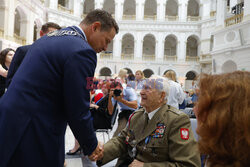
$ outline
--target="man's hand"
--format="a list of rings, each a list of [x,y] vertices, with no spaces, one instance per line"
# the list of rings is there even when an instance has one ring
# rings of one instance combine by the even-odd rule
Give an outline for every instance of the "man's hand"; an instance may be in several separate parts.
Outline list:
[[[95,161],[100,160],[103,156],[104,149],[103,144],[104,143],[98,142],[98,144],[96,148],[93,153],[89,156],[89,158],[91,161]]]
[[[123,98],[123,95],[119,95],[121,96],[114,96],[114,99],[119,102],[122,102]]]
[[[135,159],[128,167],[143,167],[144,163]]]

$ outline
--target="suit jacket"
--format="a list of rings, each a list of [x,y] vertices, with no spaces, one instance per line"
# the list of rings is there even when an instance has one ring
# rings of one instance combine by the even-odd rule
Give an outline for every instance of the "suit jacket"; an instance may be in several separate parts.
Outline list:
[[[8,74],[6,80],[6,88],[8,88],[8,87],[11,82],[13,77],[23,60],[31,45],[28,45],[24,46],[18,47],[11,62],[8,72]]]
[[[10,85],[5,95],[0,101],[0,160],[0,167],[12,167],[16,166],[23,167],[59,167],[63,166],[64,160],[64,138],[67,122],[73,133],[83,149],[84,155],[89,155],[93,152],[97,145],[97,141],[93,126],[89,109],[89,105],[90,99],[87,87],[87,81],[88,77],[93,77],[96,66],[97,57],[95,52],[86,41],[78,35],[72,35],[76,31],[83,36],[82,32],[76,27],[69,27],[64,29],[43,37],[38,40],[31,46]]]
[[[102,165],[116,158],[121,157],[118,161],[116,166],[118,166],[126,161],[130,160],[132,155],[131,163],[135,159],[144,162],[144,167],[170,167],[174,166],[179,167],[183,166],[194,167],[200,167],[201,164],[197,144],[194,138],[188,116],[185,114],[180,112],[174,108],[167,105],[163,105],[155,114],[153,117],[144,128],[145,117],[143,115],[145,111],[144,109],[137,110],[133,116],[131,116],[130,120],[126,128],[122,132],[119,136],[113,138],[104,145],[104,156],[102,160],[98,162],[98,165]]]

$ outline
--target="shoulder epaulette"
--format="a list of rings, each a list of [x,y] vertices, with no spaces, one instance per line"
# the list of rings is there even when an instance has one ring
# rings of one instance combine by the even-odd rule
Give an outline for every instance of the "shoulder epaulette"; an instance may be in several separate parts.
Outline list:
[[[178,115],[182,114],[181,113],[181,111],[180,111],[174,107],[173,107],[169,105],[168,106],[168,111],[169,111]]]

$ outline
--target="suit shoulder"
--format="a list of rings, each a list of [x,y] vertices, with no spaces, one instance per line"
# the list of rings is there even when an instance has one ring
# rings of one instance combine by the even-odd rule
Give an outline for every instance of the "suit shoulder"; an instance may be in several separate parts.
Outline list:
[[[31,45],[27,45],[19,47],[16,49],[16,52],[21,52],[24,53],[22,52],[26,53],[29,49]]]

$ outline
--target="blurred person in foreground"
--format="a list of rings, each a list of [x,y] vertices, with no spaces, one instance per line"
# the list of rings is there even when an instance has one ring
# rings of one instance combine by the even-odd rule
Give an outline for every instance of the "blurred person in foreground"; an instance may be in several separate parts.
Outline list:
[[[119,158],[116,165],[118,167],[157,167],[173,167],[171,166],[181,167],[185,166],[190,167],[200,167],[200,153],[199,155],[197,144],[194,138],[189,119],[187,115],[179,111],[175,108],[166,104],[170,87],[167,79],[159,76],[152,76],[145,84],[143,89],[141,91],[141,105],[143,108],[136,111],[130,116],[127,126],[117,137],[114,137],[104,145],[104,157],[97,162],[98,165],[103,165],[114,159]]]
[[[199,136],[198,146],[201,153],[207,155],[206,166],[209,167],[245,167],[250,166],[249,156],[250,157],[250,106],[250,72],[236,71],[236,72],[217,75],[202,75],[199,84],[200,90],[198,103],[194,109],[198,123],[197,128],[197,133]]]
[[[11,82],[14,75],[18,69],[30,47],[32,46],[30,45],[25,45],[27,46],[22,46],[17,48],[16,52],[10,65],[6,81],[6,87],[8,87]],[[62,28],[57,24],[52,22],[48,22],[43,25],[40,31],[40,35],[41,37],[52,31],[59,30]]]
[[[67,122],[81,146],[85,155],[89,155],[91,160],[95,160],[103,153],[103,148],[98,144],[89,109],[90,101],[90,94],[87,85],[87,79],[94,76],[97,60],[96,54],[107,49],[108,45],[113,39],[119,29],[116,22],[109,13],[103,10],[92,10],[84,19],[79,26],[73,26],[51,32],[34,42],[27,53],[25,58],[14,77],[5,95],[0,102],[0,158],[0,167],[12,167],[16,166],[23,167],[59,167],[63,166],[65,153],[65,147],[64,139]]]

